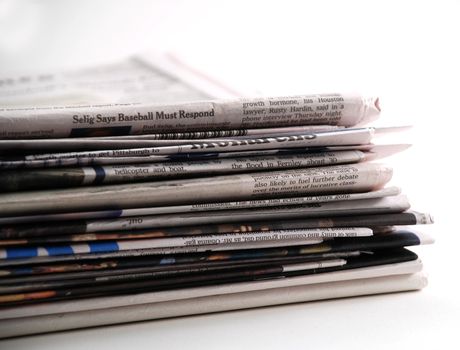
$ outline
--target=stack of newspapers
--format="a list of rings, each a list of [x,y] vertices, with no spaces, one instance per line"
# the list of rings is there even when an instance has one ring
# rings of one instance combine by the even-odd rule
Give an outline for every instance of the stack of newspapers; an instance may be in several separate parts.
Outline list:
[[[12,336],[185,315],[296,302],[422,289],[426,283],[417,254],[405,248],[433,242],[421,225],[432,223],[431,215],[410,210],[410,204],[399,188],[389,185],[394,170],[380,160],[405,149],[408,145],[380,142],[399,129],[365,127],[380,114],[379,100],[358,95],[320,94],[302,96],[195,102],[176,104],[120,104],[0,109],[0,336]]]

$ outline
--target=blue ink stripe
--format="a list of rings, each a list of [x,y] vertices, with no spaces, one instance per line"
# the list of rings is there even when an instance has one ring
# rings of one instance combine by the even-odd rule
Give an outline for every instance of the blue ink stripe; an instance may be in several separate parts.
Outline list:
[[[96,177],[93,182],[95,184],[101,184],[104,180],[106,175],[104,170],[103,167],[99,166],[93,166],[93,170],[94,169],[96,173]]]
[[[123,210],[121,209],[118,210],[114,209],[115,210],[106,211],[104,212],[108,218],[115,218],[119,217],[123,214]]]
[[[71,246],[52,246],[48,247],[45,247],[46,251],[47,251],[49,256],[66,255],[70,255],[74,254],[74,252]]]
[[[160,265],[166,265],[173,264],[177,261],[176,260],[175,258],[162,258],[160,261]]]
[[[119,247],[117,243],[115,242],[105,242],[101,243],[88,243],[90,249],[90,253],[107,252],[114,252],[119,251]]]
[[[6,251],[6,259],[27,258],[35,257],[39,254],[38,253],[37,247],[28,247],[26,248],[7,248]]]

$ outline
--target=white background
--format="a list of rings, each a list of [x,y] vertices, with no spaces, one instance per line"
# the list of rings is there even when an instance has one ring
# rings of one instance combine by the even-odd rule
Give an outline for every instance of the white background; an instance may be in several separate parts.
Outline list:
[[[460,3],[455,1],[207,1],[46,1],[0,0],[0,77],[31,71],[51,72],[102,63],[152,49],[172,50],[196,65],[245,91],[258,91],[268,94],[284,94],[339,91],[356,91],[381,95],[383,112],[380,124],[414,124],[415,128],[403,141],[415,143],[413,148],[390,161],[395,167],[394,184],[401,186],[410,197],[414,209],[433,213],[437,222],[432,231],[437,240],[436,245],[417,249],[424,261],[431,284],[421,292],[328,301],[116,326],[17,339],[0,342],[0,349],[138,349],[245,348],[277,349],[282,348],[392,348],[431,349],[438,346],[457,349],[457,331],[460,320],[458,244],[460,233],[454,223],[458,209],[458,176],[454,171],[458,163],[458,121],[460,117]]]

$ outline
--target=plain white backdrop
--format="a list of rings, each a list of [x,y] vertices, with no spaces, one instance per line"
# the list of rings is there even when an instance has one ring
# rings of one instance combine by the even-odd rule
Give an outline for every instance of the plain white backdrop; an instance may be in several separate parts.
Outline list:
[[[456,337],[460,315],[458,260],[459,233],[455,223],[458,210],[458,128],[460,116],[460,3],[455,1],[140,1],[0,0],[0,77],[33,71],[51,72],[103,63],[153,49],[176,52],[194,65],[245,91],[256,91],[271,95],[339,91],[355,91],[380,95],[383,112],[379,125],[414,124],[414,130],[402,140],[415,143],[413,148],[389,161],[395,166],[394,184],[400,185],[409,196],[415,210],[433,212],[437,223],[431,229],[437,240],[436,245],[417,249],[425,264],[430,283],[422,292],[339,300],[141,323],[17,339],[0,343],[0,349],[115,349],[164,347],[170,349],[197,348],[296,348],[309,346],[316,348],[409,348],[430,349],[441,344],[443,348],[458,348]]]

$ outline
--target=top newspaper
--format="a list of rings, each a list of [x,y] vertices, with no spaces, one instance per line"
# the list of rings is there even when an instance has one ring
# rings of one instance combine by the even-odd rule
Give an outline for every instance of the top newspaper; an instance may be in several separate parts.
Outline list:
[[[369,98],[359,95],[325,94],[297,96],[209,101],[165,104],[125,103],[77,106],[18,108],[0,108],[0,139],[7,139],[80,137],[109,136],[205,130],[220,130],[310,125],[335,125],[348,127],[366,123],[376,119],[380,111],[378,98]]]

